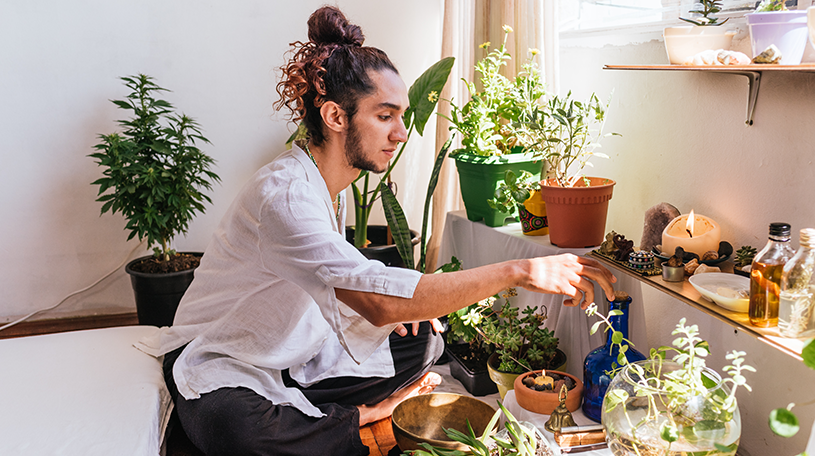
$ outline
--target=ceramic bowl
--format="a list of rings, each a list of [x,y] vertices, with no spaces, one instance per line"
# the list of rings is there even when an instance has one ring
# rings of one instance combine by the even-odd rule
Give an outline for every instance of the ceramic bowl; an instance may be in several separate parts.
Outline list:
[[[665,28],[663,36],[670,64],[686,64],[690,62],[693,56],[703,51],[723,49],[730,50],[735,31],[723,29],[719,26],[680,26]]]
[[[467,447],[448,438],[442,428],[452,428],[468,434],[467,420],[477,435],[481,435],[495,412],[491,406],[477,399],[467,396],[451,393],[431,393],[410,398],[400,403],[394,410],[392,417],[392,425],[394,436],[400,449],[404,452],[417,449],[423,449],[418,445],[425,442],[437,447],[465,451]]]
[[[514,388],[516,400],[519,406],[532,412],[546,415],[550,415],[559,404],[558,395],[559,391],[537,391],[528,387],[523,384],[523,379],[534,374],[538,375],[543,371],[539,371],[528,372],[520,375],[516,378]],[[574,412],[580,407],[584,389],[584,383],[573,375],[560,371],[549,370],[547,373],[555,373],[564,376],[570,377],[575,383],[575,387],[568,391],[566,402],[566,407],[570,412]]]
[[[749,305],[750,278],[728,273],[701,273],[703,274],[694,275],[689,278],[691,285],[704,297],[722,307],[731,311],[743,313],[748,311]],[[735,297],[735,295],[740,293],[743,297]]]

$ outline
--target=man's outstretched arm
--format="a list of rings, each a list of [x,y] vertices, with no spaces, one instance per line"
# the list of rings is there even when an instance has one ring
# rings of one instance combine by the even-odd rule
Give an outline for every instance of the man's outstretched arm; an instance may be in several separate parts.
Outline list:
[[[441,274],[426,274],[421,277],[412,298],[408,299],[344,289],[336,289],[337,297],[373,324],[379,326],[403,322],[427,320],[444,315],[491,296],[509,287],[521,287],[528,290],[541,293],[563,294],[569,297],[563,304],[570,306],[580,305],[584,308],[594,301],[594,282],[600,285],[609,299],[613,299],[612,283],[616,282],[616,278],[596,260],[569,254],[528,259],[513,260],[472,269]]]

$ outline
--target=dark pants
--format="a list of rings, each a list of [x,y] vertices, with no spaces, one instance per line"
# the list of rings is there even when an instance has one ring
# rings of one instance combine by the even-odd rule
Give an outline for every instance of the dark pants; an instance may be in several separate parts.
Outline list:
[[[401,337],[392,333],[389,340],[396,373],[392,378],[365,378],[345,377],[326,379],[307,388],[299,386],[285,370],[283,376],[286,386],[299,388],[309,401],[327,415],[321,418],[309,417],[293,407],[276,405],[248,388],[223,388],[201,395],[200,399],[188,400],[179,395],[172,374],[172,367],[184,347],[164,355],[164,376],[174,402],[182,427],[193,444],[209,456],[222,455],[368,455],[368,449],[361,441],[359,433],[359,412],[356,406],[376,404],[423,376],[441,355],[443,348],[442,337],[431,330],[428,322],[422,322],[418,336]]]

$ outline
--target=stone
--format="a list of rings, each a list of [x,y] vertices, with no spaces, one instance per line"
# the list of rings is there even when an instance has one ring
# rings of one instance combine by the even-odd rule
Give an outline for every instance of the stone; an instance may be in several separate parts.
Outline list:
[[[654,246],[662,244],[662,233],[664,229],[672,220],[680,215],[679,210],[674,206],[665,202],[663,202],[648,209],[645,214],[643,232],[640,244],[640,250],[651,251]]]

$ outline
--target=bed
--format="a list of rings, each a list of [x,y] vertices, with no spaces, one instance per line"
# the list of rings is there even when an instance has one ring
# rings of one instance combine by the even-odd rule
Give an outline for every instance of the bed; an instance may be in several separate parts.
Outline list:
[[[0,455],[63,455],[67,456],[118,455],[151,456],[160,455],[166,427],[173,405],[163,380],[161,365],[158,360],[137,350],[132,344],[139,339],[154,332],[157,328],[149,326],[127,326],[0,340]]]

